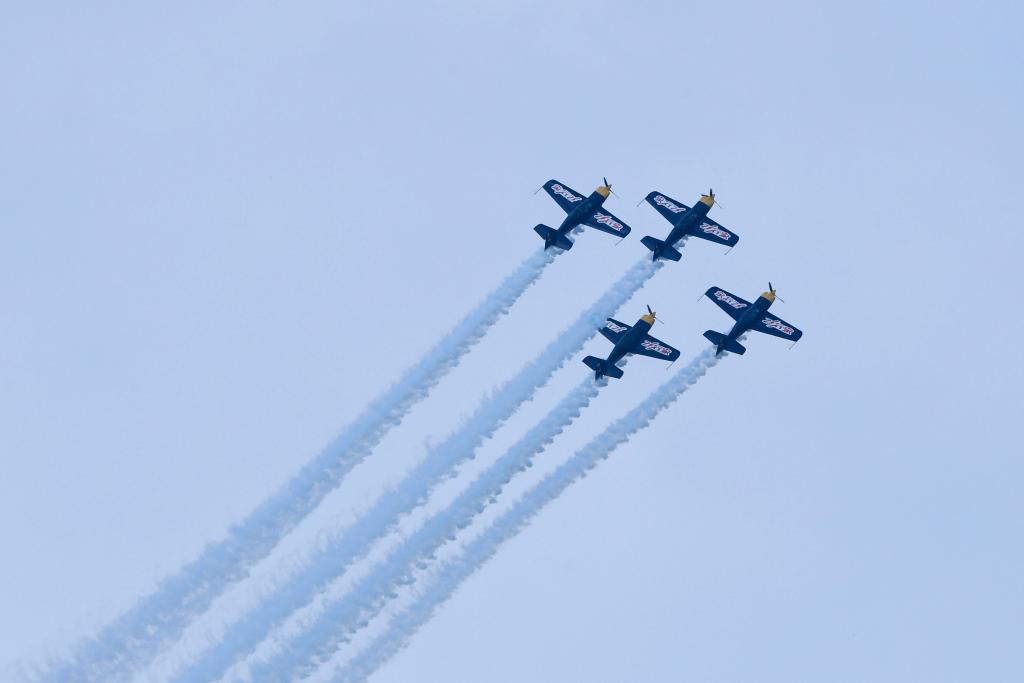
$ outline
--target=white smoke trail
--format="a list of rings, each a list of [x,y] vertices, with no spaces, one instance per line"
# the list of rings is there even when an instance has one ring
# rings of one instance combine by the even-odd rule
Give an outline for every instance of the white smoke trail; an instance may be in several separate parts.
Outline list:
[[[336,486],[431,389],[540,276],[555,255],[552,249],[533,253],[487,297],[377,399],[315,458],[237,525],[230,528],[225,539],[207,545],[198,558],[172,576],[163,580],[154,592],[139,600],[131,609],[78,646],[69,660],[51,663],[41,677],[44,681],[61,682],[100,681],[107,683],[123,679],[151,661],[164,647],[180,636],[187,626],[232,584],[245,578],[252,566],[267,556],[283,537],[311,513]]]
[[[650,423],[655,416],[671,404],[717,362],[714,348],[708,348],[697,356],[671,379],[657,389],[639,405],[615,422],[527,492],[507,511],[499,517],[483,532],[466,545],[461,555],[443,565],[411,604],[391,621],[383,633],[372,641],[370,645],[338,670],[332,680],[336,683],[354,683],[363,681],[401,650],[417,632],[453,594],[460,584],[485,564],[505,542],[520,533],[544,507],[610,455],[615,448]]]
[[[378,613],[401,585],[411,582],[413,569],[432,557],[433,553],[482,512],[516,474],[530,466],[534,458],[580,415],[608,380],[601,379],[598,384],[588,372],[587,378],[566,395],[545,418],[535,425],[502,456],[483,472],[446,508],[440,511],[372,568],[366,576],[354,584],[342,598],[333,602],[298,636],[269,661],[256,664],[251,669],[252,679],[259,681],[298,680],[310,674],[357,631]]]
[[[292,613],[308,605],[354,562],[370,550],[373,544],[395,527],[402,517],[426,501],[434,487],[453,474],[459,465],[473,456],[475,449],[495,432],[568,359],[603,325],[605,318],[619,308],[662,266],[662,262],[643,259],[629,270],[570,326],[564,330],[530,363],[498,390],[483,400],[471,416],[420,462],[395,486],[349,527],[324,544],[306,566],[266,597],[239,621],[229,627],[222,640],[174,679],[179,683],[204,683],[219,678],[234,663],[251,654],[262,641]]]

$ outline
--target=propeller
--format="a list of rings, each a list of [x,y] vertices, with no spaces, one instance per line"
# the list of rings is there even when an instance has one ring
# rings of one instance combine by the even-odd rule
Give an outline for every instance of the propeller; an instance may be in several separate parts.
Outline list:
[[[713,206],[717,205],[718,207],[723,208],[721,204],[716,200],[714,192],[713,193],[713,188],[709,188],[709,192],[708,196],[711,198]]]
[[[601,178],[603,179],[604,184],[608,189],[611,194],[617,196],[615,197],[619,197],[619,195],[612,190],[612,185],[608,182],[606,177]]]
[[[785,303],[784,299],[781,298],[773,287],[771,282],[769,280],[769,290],[775,297],[777,299],[783,303]]]
[[[652,318],[654,318],[655,322],[664,322],[664,321],[657,317],[657,315],[653,309],[648,305],[646,305],[648,312]]]

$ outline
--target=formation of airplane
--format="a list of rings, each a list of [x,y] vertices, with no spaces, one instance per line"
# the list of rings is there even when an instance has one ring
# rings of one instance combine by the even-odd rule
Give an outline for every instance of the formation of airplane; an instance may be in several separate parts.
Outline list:
[[[642,238],[641,243],[652,252],[652,259],[679,261],[682,255],[677,246],[688,237],[696,237],[732,248],[739,242],[739,235],[707,216],[717,202],[712,188],[691,207],[658,191],[652,191],[644,199],[673,226],[664,240],[649,235]],[[551,179],[541,187],[565,211],[566,216],[557,230],[541,223],[533,229],[545,242],[544,249],[555,248],[567,251],[574,245],[569,236],[585,225],[622,238],[631,233],[631,228],[603,207],[611,192],[611,185],[605,177],[602,184],[586,198],[561,181]],[[717,287],[710,287],[705,294],[734,319],[734,325],[727,334],[708,329],[703,336],[716,346],[716,356],[726,352],[742,355],[747,350],[738,340],[746,332],[755,331],[797,342],[802,336],[802,331],[767,311],[778,297],[770,281],[768,289],[753,304]],[[582,362],[595,372],[595,380],[603,377],[622,378],[623,372],[617,363],[628,355],[638,354],[673,362],[681,355],[679,351],[648,334],[657,319],[649,305],[648,310],[632,327],[609,317],[600,331],[614,346],[605,359],[592,356],[585,357]]]

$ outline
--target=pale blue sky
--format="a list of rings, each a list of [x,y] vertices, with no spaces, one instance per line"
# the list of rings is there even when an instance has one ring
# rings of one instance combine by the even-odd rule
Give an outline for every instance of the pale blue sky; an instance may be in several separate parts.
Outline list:
[[[624,243],[587,231],[466,360],[269,564],[280,563],[321,529],[349,517],[471,410],[476,398],[511,374],[643,253],[642,234],[667,235],[668,224],[638,199],[654,188],[690,203],[712,185],[724,205],[711,215],[742,238],[734,252],[694,241],[616,317],[632,321],[648,302],[666,318],[657,335],[691,356],[706,328],[727,329],[727,317],[698,295],[713,283],[751,299],[772,280],[786,300],[776,313],[806,331],[795,350],[769,337],[750,338],[745,357],[731,358],[502,551],[379,677],[378,681],[905,681],[1020,680],[1024,610],[1021,482],[1018,263],[1024,242],[1016,214],[1022,152],[1021,12],[1014,3],[618,3],[600,1],[555,3],[8,3],[0,13],[0,417],[0,532],[6,547],[0,570],[0,668],[40,659],[105,623],[245,514],[292,473],[540,242],[530,227],[562,220],[556,204],[532,191],[551,176],[587,193],[606,175],[620,195],[607,206],[635,229]],[[545,457],[552,466],[667,377],[661,365],[638,359]],[[485,465],[587,371],[576,359],[479,456]]]

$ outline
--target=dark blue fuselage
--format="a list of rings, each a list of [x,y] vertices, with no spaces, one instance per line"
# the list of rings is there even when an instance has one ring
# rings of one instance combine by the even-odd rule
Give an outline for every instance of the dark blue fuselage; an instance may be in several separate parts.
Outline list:
[[[683,212],[679,218],[674,224],[668,236],[665,240],[665,244],[670,247],[674,247],[676,243],[688,234],[692,233],[705,219],[711,207],[703,202],[698,202],[690,210]]]
[[[627,354],[639,348],[652,326],[652,324],[641,318],[633,327],[626,331],[614,346],[605,362],[607,367],[613,366]]]
[[[739,316],[730,331],[723,340],[718,345],[718,351],[721,352],[729,343],[737,340],[739,336],[752,329],[755,324],[772,305],[772,301],[762,295],[756,300]]]
[[[581,202],[570,212],[569,212],[557,231],[561,235],[565,236],[574,229],[593,216],[596,211],[602,206],[606,198],[600,193],[596,191]]]

